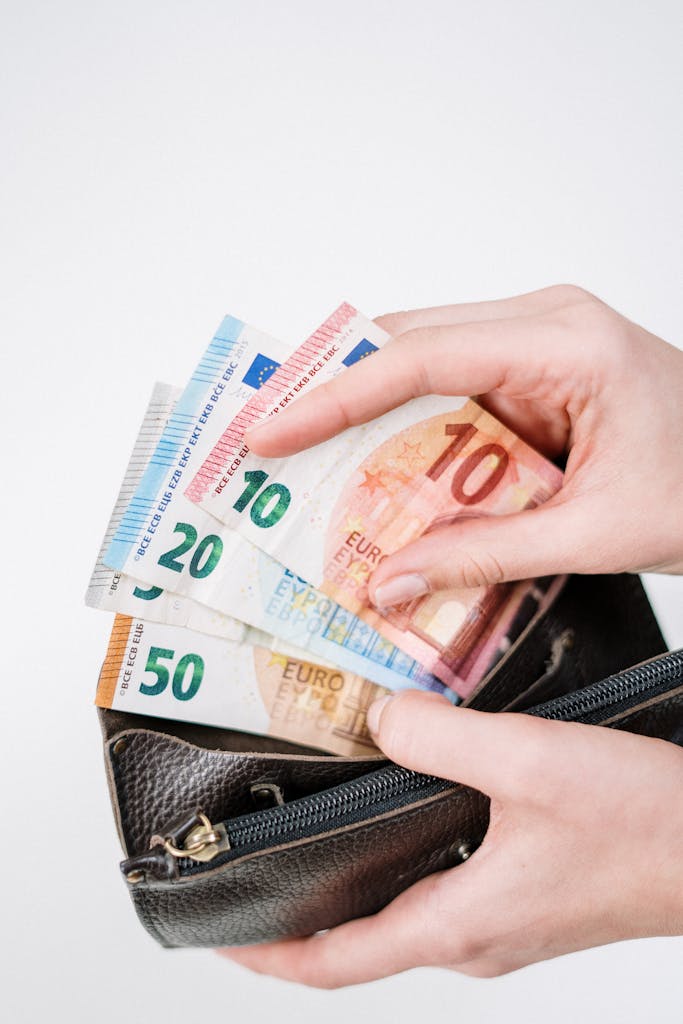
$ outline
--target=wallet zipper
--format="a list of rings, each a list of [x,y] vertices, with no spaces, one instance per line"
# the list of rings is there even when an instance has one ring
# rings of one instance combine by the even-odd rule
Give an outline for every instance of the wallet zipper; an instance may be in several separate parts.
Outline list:
[[[587,724],[599,724],[625,712],[648,700],[666,693],[672,688],[671,683],[680,682],[683,686],[683,648],[628,669],[582,689],[554,699],[529,709],[523,713],[550,719],[572,721]]]
[[[372,817],[396,810],[406,805],[435,796],[454,786],[451,781],[429,776],[395,765],[391,765],[318,794],[310,795],[270,809],[253,812],[221,823],[225,829],[227,844],[223,851],[217,850],[222,863],[243,855],[364,822],[370,810]],[[191,875],[204,868],[186,856],[179,858],[178,864],[181,875]]]
[[[174,857],[179,877],[188,877],[253,852],[261,852],[284,844],[344,828],[438,795],[456,786],[452,782],[393,764],[320,793],[303,797],[286,804],[228,819],[215,826],[198,810],[181,846],[155,835],[159,852]],[[626,670],[571,694],[556,698],[522,713],[555,720],[599,724],[669,691],[675,682],[683,683],[683,649]],[[121,866],[129,881],[141,881],[145,873],[136,868],[136,861],[151,857],[150,853],[128,860]],[[463,861],[470,853],[464,848],[459,854]]]

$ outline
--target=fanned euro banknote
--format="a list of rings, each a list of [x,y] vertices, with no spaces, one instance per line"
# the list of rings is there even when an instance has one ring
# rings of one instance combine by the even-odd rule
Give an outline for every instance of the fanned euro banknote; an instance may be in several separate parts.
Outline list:
[[[334,667],[324,667],[256,645],[228,641],[180,627],[117,615],[98,685],[96,701],[99,706],[129,712],[212,725],[274,737],[347,756],[372,756],[378,753],[367,730],[365,715],[369,703],[390,691]]]
[[[99,610],[111,611],[136,618],[186,628],[243,644],[257,645],[298,660],[305,659],[305,654],[294,645],[184,596],[147,585],[125,574],[108,568],[103,561],[103,557],[120,524],[123,515],[139,484],[174,409],[182,390],[163,383],[157,383],[154,387],[130,457],[86,594],[86,604]],[[332,664],[319,659],[319,664],[328,666]]]
[[[302,454],[270,461],[255,456],[244,444],[244,431],[264,417],[285,409],[302,394],[380,348],[389,337],[346,303],[269,377],[268,387],[259,389],[234,416],[213,421],[211,435],[223,419],[223,429],[186,486],[186,496],[225,527],[217,532],[224,540],[238,533],[397,646],[464,698],[475,688],[561,581],[540,580],[455,590],[428,595],[398,609],[382,613],[368,606],[366,589],[369,576],[383,558],[417,537],[464,517],[512,514],[541,504],[559,490],[563,477],[558,469],[470,399],[432,396],[416,399],[364,425],[354,427]]]
[[[102,707],[261,733],[345,755],[376,754],[365,725],[366,704],[389,691],[321,660],[314,665],[293,645],[181,596],[147,586],[104,565],[102,559],[174,408],[181,390],[159,382],[154,388],[132,452],[87,591],[86,603],[97,609],[117,613],[95,700]]]
[[[117,531],[124,513],[135,492],[166,427],[182,389],[158,382],[154,387],[134,445],[86,593],[86,604],[99,610],[116,612],[136,618],[182,626],[235,641],[248,640],[246,624],[188,598],[157,587],[150,587],[139,580],[104,565],[104,555]]]
[[[371,355],[391,339],[346,302],[296,350],[231,317],[225,317],[184,390],[157,384],[140,430],[88,589],[87,603],[117,614],[97,694],[101,706],[266,734],[334,753],[356,756],[374,752],[364,719],[369,702],[388,691],[412,685],[447,693],[455,702],[469,695],[530,621],[551,600],[563,581],[548,579],[434,594],[382,614],[367,605],[367,580],[382,558],[411,540],[463,516],[508,514],[543,503],[561,486],[561,473],[471,400],[435,396],[419,399],[292,458],[267,461],[254,456],[243,441],[246,429],[269,414],[273,416],[319,384]]]
[[[368,623],[313,587],[235,531],[222,529],[220,523],[185,497],[183,489],[193,467],[201,465],[210,455],[215,438],[253,396],[269,389],[281,365],[286,365],[291,348],[234,318],[226,316],[167,419],[125,509],[113,517],[109,544],[100,561],[107,567],[135,582],[138,594],[145,590],[150,609],[158,601],[173,607],[176,594],[179,605],[188,625],[200,624],[201,606],[270,634],[306,653],[311,661],[337,664],[344,670],[392,689],[416,686],[443,692],[444,686],[415,659],[371,627]],[[140,615],[132,607],[117,603],[117,610]],[[205,613],[202,628],[218,632],[218,625],[211,629]],[[327,328],[322,328],[325,346],[329,347]],[[148,618],[163,618],[150,612]],[[190,597],[192,606],[181,601]]]

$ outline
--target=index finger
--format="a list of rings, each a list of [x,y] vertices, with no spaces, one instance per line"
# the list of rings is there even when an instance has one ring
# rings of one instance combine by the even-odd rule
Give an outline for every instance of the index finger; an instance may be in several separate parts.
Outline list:
[[[267,457],[283,457],[320,443],[348,428],[368,421],[412,399],[426,394],[451,395],[482,394],[506,386],[507,394],[528,394],[530,388],[538,384],[538,359],[544,360],[542,340],[556,327],[538,317],[419,327],[406,332],[369,358],[358,362],[330,381],[317,387],[275,418],[271,418],[246,433],[245,440],[254,453]]]
[[[396,336],[417,327],[456,324],[538,315],[551,312],[562,307],[586,301],[591,296],[585,290],[573,285],[559,284],[531,292],[500,299],[420,308],[386,314],[376,318],[376,322],[391,335]]]

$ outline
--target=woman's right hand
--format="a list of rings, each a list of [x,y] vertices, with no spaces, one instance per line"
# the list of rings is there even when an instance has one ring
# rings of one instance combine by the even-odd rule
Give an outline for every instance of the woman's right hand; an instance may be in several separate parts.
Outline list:
[[[385,559],[370,580],[370,597],[379,608],[414,598],[418,581],[423,592],[568,572],[592,573],[630,571],[683,572],[683,353],[625,318],[587,292],[572,286],[558,286],[510,299],[389,314],[377,320],[394,338],[381,350],[305,396],[289,410],[248,433],[248,445],[261,456],[284,456],[316,444],[352,425],[365,422],[420,394],[476,395],[481,404],[532,445],[551,457],[569,453],[562,490],[540,507],[508,516],[463,520],[421,537]]]

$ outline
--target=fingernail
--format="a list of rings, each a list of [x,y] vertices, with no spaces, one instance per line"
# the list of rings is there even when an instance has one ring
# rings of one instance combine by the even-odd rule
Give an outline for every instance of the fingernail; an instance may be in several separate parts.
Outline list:
[[[378,735],[382,713],[388,702],[392,699],[392,695],[387,695],[378,699],[371,704],[367,711],[366,718],[369,731],[375,736]]]
[[[412,600],[429,593],[430,589],[428,581],[419,573],[401,575],[387,580],[375,587],[374,606],[379,609],[389,608]]]

